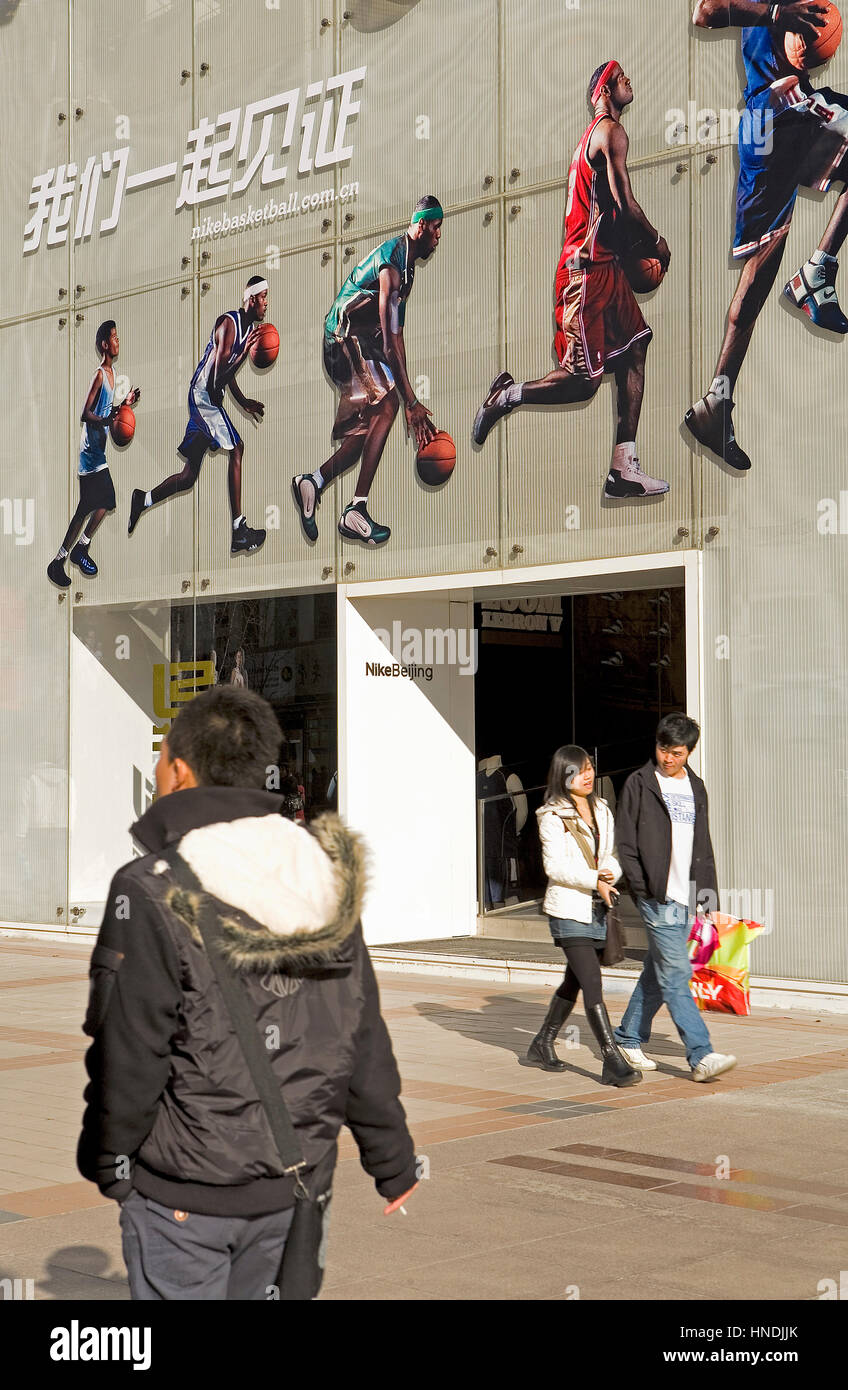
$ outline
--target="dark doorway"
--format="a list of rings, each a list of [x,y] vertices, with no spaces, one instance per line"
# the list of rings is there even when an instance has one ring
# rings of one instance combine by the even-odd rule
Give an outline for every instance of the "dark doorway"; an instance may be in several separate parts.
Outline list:
[[[551,755],[562,743],[580,743],[595,759],[599,778],[608,779],[601,790],[615,799],[626,777],[652,753],[655,726],[663,713],[686,707],[685,590],[670,588],[485,600],[475,605],[475,622],[479,636],[478,668],[475,680],[475,737],[477,761],[478,830],[484,867],[481,911],[539,897],[544,888],[534,813],[544,796],[544,784]]]

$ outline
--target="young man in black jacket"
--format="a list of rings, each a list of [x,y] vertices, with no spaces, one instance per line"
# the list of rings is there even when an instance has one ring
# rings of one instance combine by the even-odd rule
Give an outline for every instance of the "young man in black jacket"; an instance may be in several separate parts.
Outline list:
[[[133,1299],[272,1299],[295,1201],[293,1176],[286,1174],[197,927],[198,899],[178,886],[163,853],[177,846],[222,919],[226,959],[241,977],[305,1160],[304,1182],[314,1196],[330,1188],[340,1126],[350,1127],[364,1167],[393,1211],[416,1185],[416,1158],[399,1097],[400,1079],[379,1004],[377,985],[359,922],[364,877],[362,846],[335,816],[322,816],[309,831],[280,815],[281,799],[262,789],[279,750],[281,733],[271,707],[255,693],[220,685],[199,695],[182,710],[166,737],[156,771],[158,798],[132,829],[145,853],[115,875],[91,965],[91,996],[84,1030],[94,1039],[85,1057],[90,1082],[77,1159],[80,1172],[121,1205],[123,1245]]]
[[[657,727],[655,757],[627,779],[615,815],[617,855],[646,928],[649,949],[641,973],[615,1037],[628,1062],[643,1071],[656,1070],[656,1063],[645,1055],[653,1019],[664,1001],[683,1041],[694,1082],[708,1082],[737,1064],[735,1057],[714,1052],[704,1019],[690,991],[691,968],[686,943],[699,894],[708,893],[710,905],[718,906],[717,878],[708,822],[708,801],[703,781],[686,766],[699,737],[699,726],[684,713],[666,715]]]

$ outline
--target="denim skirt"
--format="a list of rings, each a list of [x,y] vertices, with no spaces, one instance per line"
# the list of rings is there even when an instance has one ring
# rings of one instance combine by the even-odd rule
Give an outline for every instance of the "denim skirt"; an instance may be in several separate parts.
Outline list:
[[[591,940],[601,944],[606,941],[606,909],[603,900],[599,899],[593,903],[592,919],[589,923],[549,916],[549,924],[553,941],[558,945],[575,939]]]

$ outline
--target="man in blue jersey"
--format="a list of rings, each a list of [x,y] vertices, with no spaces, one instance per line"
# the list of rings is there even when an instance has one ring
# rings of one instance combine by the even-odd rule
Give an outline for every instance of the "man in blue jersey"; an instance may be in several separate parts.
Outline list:
[[[814,90],[807,76],[791,65],[784,49],[789,32],[810,40],[825,23],[825,6],[812,0],[795,0],[791,3],[763,3],[759,0],[699,0],[693,15],[694,25],[707,28],[742,27],[742,56],[747,78],[738,136],[740,164],[736,198],[736,225],[732,255],[744,265],[728,314],[724,340],[710,389],[686,413],[685,424],[696,440],[737,471],[750,469],[750,460],[737,443],[731,418],[734,388],[759,315],[779,270],[799,185],[825,190],[835,181],[848,184],[848,97],[829,88]],[[848,322],[839,305],[835,285],[838,252],[848,233],[848,192],[844,186],[818,248],[789,280],[782,292],[791,306],[806,314],[817,327],[839,334],[848,333]]]
[[[341,392],[332,436],[340,448],[314,473],[293,477],[292,487],[305,535],[313,543],[317,538],[316,510],[326,484],[361,460],[354,496],[338,521],[339,534],[374,547],[389,540],[390,529],[370,518],[366,505],[373,480],[398,410],[399,398],[403,401],[408,430],[420,450],[436,433],[429,410],[417,399],[409,380],[403,334],[406,302],[412,289],[416,261],[429,258],[439,244],[444,213],[436,197],[428,195],[418,201],[406,232],[384,242],[355,267],[342,286],[324,323],[323,358],[327,373]]]
[[[218,316],[203,355],[193,375],[188,394],[189,420],[184,437],[177,451],[185,461],[183,469],[146,493],[141,489],[133,489],[127,534],[132,534],[142,514],[152,506],[192,487],[196,481],[206,452],[223,449],[229,453],[228,489],[232,520],[231,554],[251,553],[265,542],[266,530],[250,528],[241,510],[241,470],[244,444],[223,404],[226,387],[245,412],[257,422],[264,416],[264,404],[243,395],[234,377],[248,354],[267,312],[269,287],[263,276],[250,277],[245,288],[242,307]]]
[[[105,450],[108,426],[120,407],[114,403],[115,379],[114,362],[119,353],[119,339],[115,321],[107,319],[96,331],[96,349],[102,360],[92,379],[81,416],[82,428],[78,471],[80,500],[58,552],[47,568],[48,577],[57,587],[66,588],[72,583],[64,568],[66,558],[88,577],[96,576],[99,569],[88,553],[91,540],[107,512],[115,509],[116,501],[113,481],[107,464]],[[140,398],[140,388],[132,388],[121,404],[132,406]]]

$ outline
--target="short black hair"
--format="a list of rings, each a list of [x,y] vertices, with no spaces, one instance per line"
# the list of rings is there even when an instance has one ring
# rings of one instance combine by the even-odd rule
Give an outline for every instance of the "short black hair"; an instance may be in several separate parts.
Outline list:
[[[263,283],[266,278],[261,275],[255,275],[250,277],[246,283],[246,288],[248,288],[252,285]]]
[[[590,108],[594,109],[594,104],[592,98],[593,91],[598,81],[608,64],[609,60],[596,68],[591,77],[587,91],[587,102]]]
[[[102,349],[102,344],[107,341],[113,329],[116,329],[116,321],[112,320],[106,320],[101,324],[97,330],[95,344],[97,353],[101,353]]]
[[[441,208],[441,201],[437,196],[430,194],[422,197],[418,200],[413,209],[413,213],[424,211],[433,208]]]
[[[172,759],[179,758],[188,765],[200,785],[265,788],[267,769],[276,762],[282,737],[279,724],[270,704],[254,692],[240,687],[218,685],[195,696],[178,714],[167,736],[168,755]]]
[[[675,712],[664,716],[660,721],[657,727],[655,740],[658,747],[667,748],[684,745],[691,754],[699,739],[700,733],[699,725],[684,712]]]

